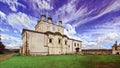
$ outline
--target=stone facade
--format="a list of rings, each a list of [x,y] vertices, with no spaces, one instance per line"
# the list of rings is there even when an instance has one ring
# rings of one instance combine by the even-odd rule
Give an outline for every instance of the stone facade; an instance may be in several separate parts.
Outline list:
[[[112,54],[120,54],[120,44],[117,43],[117,40],[114,45],[112,47]]]
[[[52,18],[50,17],[49,16],[46,22],[46,15],[42,15],[41,20],[40,19],[35,27],[35,30],[33,30],[23,29],[22,34],[23,43],[21,48],[20,51],[21,55],[36,55],[34,56],[39,55],[53,55],[68,54],[72,54],[77,53],[81,54],[82,45],[82,41],[73,39],[70,38],[65,35],[64,34],[64,27],[62,25],[62,21],[59,21],[57,25],[53,24],[52,22]]]

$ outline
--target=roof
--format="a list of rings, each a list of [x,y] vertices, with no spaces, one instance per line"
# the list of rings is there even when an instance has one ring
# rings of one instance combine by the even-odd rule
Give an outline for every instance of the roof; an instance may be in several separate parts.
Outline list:
[[[22,34],[26,31],[38,33],[45,34],[45,33],[32,30],[24,29],[23,28]]]
[[[67,35],[63,35],[59,32],[55,32],[55,33],[50,31],[44,32],[35,31],[33,30],[23,29],[22,34],[22,36],[24,32],[27,31],[37,33],[44,34],[49,35],[47,34],[59,35],[63,37],[65,37],[71,40],[82,42],[82,41],[74,39],[69,38]]]

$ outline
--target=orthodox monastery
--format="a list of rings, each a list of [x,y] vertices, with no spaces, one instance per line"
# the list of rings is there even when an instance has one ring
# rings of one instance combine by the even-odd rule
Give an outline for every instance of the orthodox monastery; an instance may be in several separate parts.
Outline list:
[[[82,45],[82,41],[69,38],[68,36],[64,34],[64,27],[62,25],[62,21],[60,20],[57,25],[52,23],[52,18],[50,17],[46,18],[46,15],[42,15],[41,17],[41,21],[40,19],[35,27],[35,30],[33,30],[23,29],[22,33],[22,37],[23,43],[20,50],[21,55],[30,55],[34,56],[39,55],[55,55],[68,54],[72,54],[76,53],[81,54]]]

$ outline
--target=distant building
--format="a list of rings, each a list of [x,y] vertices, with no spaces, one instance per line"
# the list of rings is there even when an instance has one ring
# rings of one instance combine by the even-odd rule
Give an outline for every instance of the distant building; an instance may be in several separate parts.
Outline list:
[[[82,49],[82,54],[112,54],[112,49]]]
[[[62,21],[60,20],[57,25],[53,24],[52,22],[52,18],[50,17],[49,16],[46,22],[46,15],[42,15],[41,21],[40,19],[35,27],[35,30],[33,30],[23,29],[22,34],[22,38],[23,42],[22,46],[20,50],[20,53],[23,55],[54,55],[65,54],[69,54],[80,53],[81,55],[82,41],[69,38],[68,36],[64,35],[64,27],[62,25]]]
[[[112,47],[112,54],[120,54],[120,44],[118,44],[117,40],[114,45]]]

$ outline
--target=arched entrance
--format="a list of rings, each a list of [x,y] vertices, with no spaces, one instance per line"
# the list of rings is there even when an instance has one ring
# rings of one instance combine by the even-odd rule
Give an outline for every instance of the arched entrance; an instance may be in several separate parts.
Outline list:
[[[119,55],[119,52],[115,53],[118,55]]]
[[[77,51],[75,52],[79,52],[79,48],[74,49]]]

